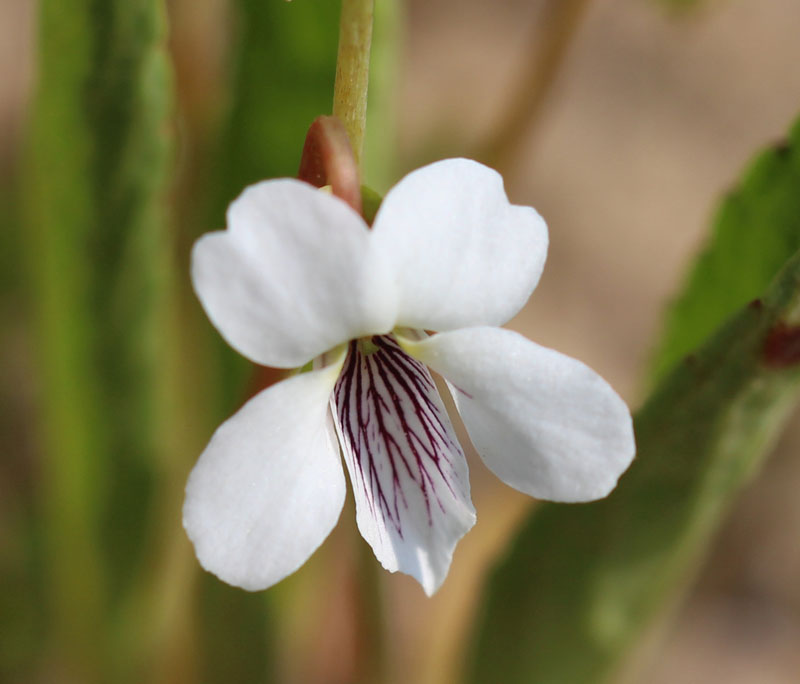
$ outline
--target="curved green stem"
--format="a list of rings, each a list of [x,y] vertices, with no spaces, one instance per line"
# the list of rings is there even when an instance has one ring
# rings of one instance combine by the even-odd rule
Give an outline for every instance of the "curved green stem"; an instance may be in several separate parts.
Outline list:
[[[373,21],[374,0],[342,0],[340,23],[339,43],[334,93],[333,114],[343,122],[352,146],[356,161],[360,166],[366,120],[367,97],[369,74],[369,63]]]

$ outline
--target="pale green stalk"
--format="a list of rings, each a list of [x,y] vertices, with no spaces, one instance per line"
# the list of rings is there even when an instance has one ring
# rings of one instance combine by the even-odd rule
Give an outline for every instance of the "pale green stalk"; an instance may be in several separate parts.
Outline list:
[[[372,35],[374,0],[342,0],[340,23],[339,43],[334,93],[333,114],[343,122],[349,136],[356,162],[360,166],[366,122],[366,118],[370,52]]]
[[[366,123],[370,55],[374,10],[374,0],[342,0],[338,53],[334,94],[333,114],[343,122],[351,144],[356,163],[360,168]],[[359,568],[362,604],[360,608],[363,622],[361,632],[368,638],[361,650],[360,677],[369,682],[386,681],[386,635],[380,588],[381,581],[378,564],[370,550],[366,549],[362,552]]]

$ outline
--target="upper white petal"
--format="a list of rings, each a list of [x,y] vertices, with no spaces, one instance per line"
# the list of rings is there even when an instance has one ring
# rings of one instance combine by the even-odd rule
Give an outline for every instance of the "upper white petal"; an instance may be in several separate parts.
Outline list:
[[[538,282],[545,261],[548,241],[546,224],[534,209],[509,204],[500,174],[491,169],[468,159],[448,159],[421,168],[404,177],[386,196],[377,214],[373,228],[377,242],[393,265],[398,284],[398,323],[403,326],[440,331],[475,325],[499,325],[507,321],[522,308]]]
[[[278,179],[251,185],[230,205],[227,216],[228,230],[204,235],[195,244],[192,256],[193,285],[211,321],[231,345],[254,362],[275,367],[294,368],[344,341],[366,334],[386,332],[394,326],[396,311],[394,285],[381,254],[376,251],[371,234],[362,218],[341,200],[298,180]]]
[[[470,498],[467,464],[435,386],[427,369],[409,356],[389,337],[375,337],[376,350],[366,355],[353,343],[332,399],[334,418],[353,487],[359,529],[386,570],[404,572],[416,578],[429,596],[437,589],[447,574],[456,543],[474,525],[475,515]]]
[[[337,443],[333,442],[326,422],[329,400],[342,360],[341,356],[333,366],[291,377],[261,392],[218,428],[193,470],[187,484],[183,515],[183,523],[202,566],[228,583],[250,590],[265,589],[296,570],[324,540],[336,523],[344,502],[345,484]]]
[[[632,421],[627,405],[599,375],[579,361],[533,343],[513,331],[482,327],[439,334],[419,342],[404,341],[404,346],[416,357],[444,376],[449,382],[459,411],[475,447],[489,468],[508,485],[538,498],[569,502],[586,501],[606,496],[631,462],[635,449]]]

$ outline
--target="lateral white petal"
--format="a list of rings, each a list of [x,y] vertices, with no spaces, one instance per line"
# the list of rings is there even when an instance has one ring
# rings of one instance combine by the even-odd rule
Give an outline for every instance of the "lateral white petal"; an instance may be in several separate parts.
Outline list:
[[[342,508],[345,494],[344,476],[338,449],[326,424],[330,398],[342,361],[341,355],[336,363],[323,369],[294,376],[261,392],[218,428],[193,470],[187,483],[183,514],[183,523],[203,567],[228,583],[249,590],[261,590],[273,585],[302,565],[333,529]]]
[[[394,288],[381,255],[376,252],[370,232],[363,220],[343,201],[298,180],[278,179],[251,185],[230,205],[227,216],[228,230],[203,235],[195,244],[192,256],[192,276],[195,289],[210,319],[229,344],[253,361],[270,367],[295,368],[343,342],[362,335],[389,331],[394,325],[396,309]]]
[[[502,480],[513,487],[538,498],[569,502],[586,501],[604,497],[612,490],[634,456],[635,444],[631,417],[627,405],[599,375],[577,360],[535,344],[515,332],[496,328],[480,327],[439,334],[422,341],[401,341],[407,350],[447,379],[461,415],[475,447],[489,468]]]
[[[353,342],[331,402],[334,419],[354,491],[358,528],[384,567],[391,572],[400,571],[415,577],[429,596],[436,591],[447,574],[456,543],[475,523],[475,513],[470,499],[467,464],[435,386],[428,370],[405,353],[391,337],[372,337],[372,347],[366,354],[358,342]]]
[[[475,325],[499,325],[507,321],[522,308],[538,282],[545,261],[548,241],[546,224],[534,209],[509,204],[500,175],[488,167],[467,159],[448,159],[421,168],[404,177],[385,197],[373,225],[376,240],[393,265],[397,277],[399,302],[398,323],[403,326],[440,331]]]

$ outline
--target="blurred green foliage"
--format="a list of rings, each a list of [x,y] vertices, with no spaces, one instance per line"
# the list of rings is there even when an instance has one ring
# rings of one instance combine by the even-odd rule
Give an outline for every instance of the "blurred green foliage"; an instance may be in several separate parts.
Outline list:
[[[226,125],[222,131],[216,171],[214,221],[216,228],[224,225],[224,208],[249,184],[271,177],[291,177],[296,175],[306,132],[314,118],[331,110],[337,51],[339,2],[303,3],[263,2],[256,0],[237,0],[236,35],[232,43],[233,96]]]
[[[761,294],[789,255],[800,249],[800,120],[791,130],[787,140],[762,152],[747,170],[738,186],[724,199],[716,213],[710,238],[688,275],[686,285],[667,313],[665,328],[653,360],[653,376],[660,379],[685,355],[698,345],[734,311]]]
[[[764,153],[746,174],[740,189],[726,200],[716,222],[712,242],[698,263],[668,327],[661,363],[671,365],[706,337],[707,341],[664,377],[635,417],[638,457],[610,497],[597,503],[569,506],[546,504],[535,510],[517,537],[511,551],[490,576],[469,651],[468,681],[534,682],[575,684],[610,681],[628,652],[646,632],[646,628],[683,587],[708,547],[708,541],[732,500],[769,449],[797,398],[800,382],[796,342],[800,312],[800,204],[798,200],[797,127],[791,143]],[[763,292],[763,298],[747,306],[709,338],[732,309]],[[767,283],[788,258],[788,262],[769,288]]]
[[[162,419],[165,408],[166,333],[169,253],[164,196],[171,153],[170,125],[171,83],[165,48],[165,19],[160,2],[88,2],[84,0],[44,1],[40,7],[39,77],[27,174],[26,235],[35,320],[42,413],[42,497],[46,550],[43,565],[53,633],[49,635],[54,662],[76,680],[94,681],[115,671],[115,657],[126,657],[110,646],[115,637],[113,627],[125,592],[143,569],[156,462],[163,456]]]

